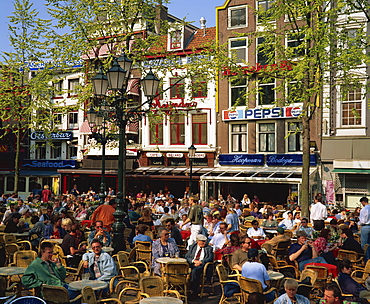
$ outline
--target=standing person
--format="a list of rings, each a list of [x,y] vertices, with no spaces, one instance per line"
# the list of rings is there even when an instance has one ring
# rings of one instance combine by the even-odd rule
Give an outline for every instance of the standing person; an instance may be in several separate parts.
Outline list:
[[[103,204],[98,207],[93,213],[91,218],[92,224],[94,224],[99,220],[103,222],[104,228],[109,232],[114,221],[114,217],[113,214],[115,211],[117,203],[115,199],[111,199],[108,205]]]
[[[367,244],[368,244],[370,239],[370,206],[367,197],[363,197],[360,199],[360,203],[364,206],[363,207],[360,212],[358,225],[362,226],[360,231],[361,233],[361,245],[363,249],[366,243]]]
[[[42,201],[43,203],[47,203],[50,199],[52,195],[52,194],[51,190],[50,190],[48,185],[44,185],[44,190],[42,190]]]
[[[188,217],[185,221],[180,227],[180,229],[181,227],[189,222],[191,222],[191,233],[190,237],[188,241],[188,245],[187,249],[189,250],[190,247],[196,240],[197,235],[201,233],[203,225],[204,218],[203,217],[203,210],[201,206],[200,207],[198,199],[196,196],[192,196],[189,198],[189,202],[191,206]]]
[[[311,212],[311,219],[313,223],[314,227],[315,230],[319,231],[323,229],[324,227],[324,221],[327,217],[327,210],[325,205],[321,203],[321,198],[317,196],[316,195],[314,202],[314,203],[311,207],[310,214]]]
[[[227,214],[225,220],[225,221],[228,225],[227,228],[227,232],[229,233],[233,233],[238,232],[239,234],[239,220],[238,216],[234,210],[232,203],[227,206]]]

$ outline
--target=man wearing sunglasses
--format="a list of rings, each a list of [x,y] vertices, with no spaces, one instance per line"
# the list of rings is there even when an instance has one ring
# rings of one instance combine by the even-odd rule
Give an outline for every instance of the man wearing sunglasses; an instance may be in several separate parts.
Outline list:
[[[91,244],[91,243],[94,239],[98,239],[103,245],[104,246],[110,246],[111,242],[111,238],[109,233],[104,229],[102,221],[96,221],[95,226],[95,230],[91,231],[88,238],[88,243]]]
[[[242,271],[242,267],[244,263],[248,260],[248,253],[249,249],[251,249],[252,240],[246,235],[245,235],[240,238],[240,249],[238,249],[233,253],[232,258],[232,264],[233,262],[232,268],[237,270]]]

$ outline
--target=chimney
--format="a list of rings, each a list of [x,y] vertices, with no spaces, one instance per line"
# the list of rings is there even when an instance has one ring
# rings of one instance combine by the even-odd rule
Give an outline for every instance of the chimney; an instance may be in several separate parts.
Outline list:
[[[203,36],[207,35],[206,34],[206,19],[203,17],[201,17],[199,21],[200,21],[201,29],[203,29]]]

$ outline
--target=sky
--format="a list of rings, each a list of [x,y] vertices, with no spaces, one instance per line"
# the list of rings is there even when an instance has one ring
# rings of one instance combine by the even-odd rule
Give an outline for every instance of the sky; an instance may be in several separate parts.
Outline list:
[[[215,7],[223,5],[224,0],[169,0],[172,2],[168,5],[169,13],[177,17],[182,19],[186,16],[186,21],[194,21],[194,26],[200,27],[199,21],[202,16],[207,20],[206,25],[207,27],[211,27],[215,26]],[[13,9],[13,0],[0,0],[1,4],[0,13],[0,53],[12,51],[9,43],[8,26],[9,21],[8,16],[12,15]],[[43,0],[29,0],[34,3],[34,8],[38,9],[42,8],[45,1]],[[41,13],[38,17],[42,18],[44,17]]]

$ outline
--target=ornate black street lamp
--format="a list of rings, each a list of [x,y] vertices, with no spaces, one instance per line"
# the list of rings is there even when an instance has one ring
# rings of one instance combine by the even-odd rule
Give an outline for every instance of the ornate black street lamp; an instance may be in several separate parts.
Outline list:
[[[128,106],[127,90],[127,86],[131,72],[132,62],[124,53],[119,57],[114,59],[112,66],[107,72],[105,77],[101,70],[96,76],[92,78],[96,99],[98,104],[96,106],[100,109],[104,107],[108,113],[107,120],[119,127],[119,141],[118,180],[117,205],[114,215],[115,221],[112,226],[113,234],[113,246],[116,252],[121,250],[125,250],[124,233],[125,225],[123,221],[128,209],[128,204],[126,201],[126,130],[127,122],[137,122],[144,114],[151,109],[143,110],[141,105],[134,106]],[[144,95],[149,99],[149,106],[154,96],[156,96],[160,80],[150,70],[147,74],[141,81]],[[110,94],[107,97],[107,90],[110,90]]]
[[[189,189],[189,196],[193,194],[192,189],[192,173],[193,159],[195,158],[195,154],[196,150],[195,146],[192,144],[188,149],[188,154],[190,165],[190,172]]]

